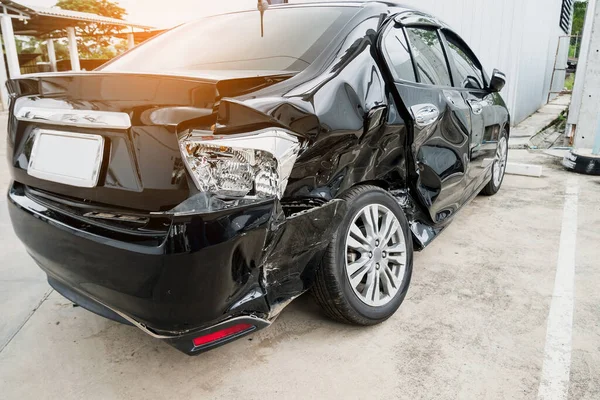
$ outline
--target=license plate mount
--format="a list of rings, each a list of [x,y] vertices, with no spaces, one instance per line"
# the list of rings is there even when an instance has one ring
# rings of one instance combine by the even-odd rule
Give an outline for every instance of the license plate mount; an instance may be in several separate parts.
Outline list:
[[[101,135],[85,134],[52,130],[41,129],[36,132],[27,171],[30,176],[49,181],[84,188],[92,188],[97,186],[99,180],[104,152],[104,139]]]

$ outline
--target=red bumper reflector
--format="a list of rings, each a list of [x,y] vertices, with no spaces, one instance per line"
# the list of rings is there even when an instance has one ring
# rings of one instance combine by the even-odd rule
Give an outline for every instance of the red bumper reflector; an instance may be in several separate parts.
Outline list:
[[[195,347],[198,347],[215,342],[216,342],[234,335],[248,331],[253,329],[254,327],[252,324],[240,324],[229,327],[209,334],[193,339],[193,343]]]

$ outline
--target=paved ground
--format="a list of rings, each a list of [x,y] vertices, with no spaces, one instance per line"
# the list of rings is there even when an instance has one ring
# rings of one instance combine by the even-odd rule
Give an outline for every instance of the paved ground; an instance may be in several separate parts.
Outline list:
[[[0,200],[0,349],[0,399],[25,399],[242,398],[253,399],[308,398],[413,399],[536,399],[543,375],[570,365],[569,399],[600,399],[600,270],[598,261],[600,237],[600,179],[569,174],[561,169],[553,157],[513,150],[511,160],[545,165],[542,179],[508,176],[502,192],[493,198],[479,197],[463,211],[435,243],[416,256],[413,283],[404,305],[390,321],[376,328],[358,329],[327,321],[308,295],[294,302],[270,328],[251,337],[192,359],[132,328],[113,323],[73,306],[54,292],[37,307],[48,291],[42,276],[14,238],[6,216],[5,199]],[[546,346],[547,328],[559,256],[566,193],[574,184],[579,186],[575,268],[574,316],[572,334],[560,323],[550,337],[568,340],[566,346]],[[549,361],[557,353],[566,355],[542,372],[545,356]],[[2,191],[8,180],[4,167],[0,171]],[[553,299],[558,302],[570,297],[559,291]],[[557,392],[550,398],[567,398]]]
[[[511,131],[511,136],[509,145],[511,149],[526,149],[530,147],[530,139],[556,120],[563,111],[567,110],[571,101],[571,95],[560,95],[555,99],[530,116]]]

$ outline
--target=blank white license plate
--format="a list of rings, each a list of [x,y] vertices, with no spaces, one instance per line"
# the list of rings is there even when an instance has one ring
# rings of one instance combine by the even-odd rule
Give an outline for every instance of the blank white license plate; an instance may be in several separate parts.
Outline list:
[[[28,167],[28,174],[39,179],[80,187],[91,188],[97,185],[100,173],[104,151],[104,138],[99,135],[92,135],[46,130],[39,130],[36,135]]]

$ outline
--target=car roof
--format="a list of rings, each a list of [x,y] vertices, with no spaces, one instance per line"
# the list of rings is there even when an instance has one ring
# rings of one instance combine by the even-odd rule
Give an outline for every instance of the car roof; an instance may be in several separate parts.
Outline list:
[[[402,8],[410,11],[410,8],[398,3],[390,1],[380,0],[343,0],[335,1],[337,0],[323,1],[309,1],[303,2],[300,0],[298,2],[282,4],[279,4],[268,6],[273,8],[278,7],[293,7],[330,6],[353,7],[360,8],[369,6],[373,4],[386,5],[384,6]]]
[[[338,7],[344,7],[367,8],[371,7],[376,8],[378,12],[382,9],[386,8],[396,14],[403,13],[412,14],[416,17],[420,16],[424,16],[431,20],[436,22],[441,27],[449,27],[442,20],[430,14],[417,9],[413,7],[410,7],[394,1],[378,0],[342,0],[338,1],[332,0],[328,1],[304,2],[300,1],[293,3],[271,5],[270,8],[282,8],[305,7],[329,7],[333,6]]]
[[[445,22],[430,14],[408,6],[393,1],[379,0],[348,0],[310,1],[305,2],[300,1],[292,3],[270,5],[269,9],[301,8],[324,7],[346,7],[369,10],[370,8],[375,16],[387,12],[391,12],[391,14],[404,14],[403,20],[407,22],[411,20],[416,20],[420,17],[426,17],[431,22],[439,27],[448,29],[449,27]],[[256,9],[247,9],[216,15],[215,16],[256,11]]]

